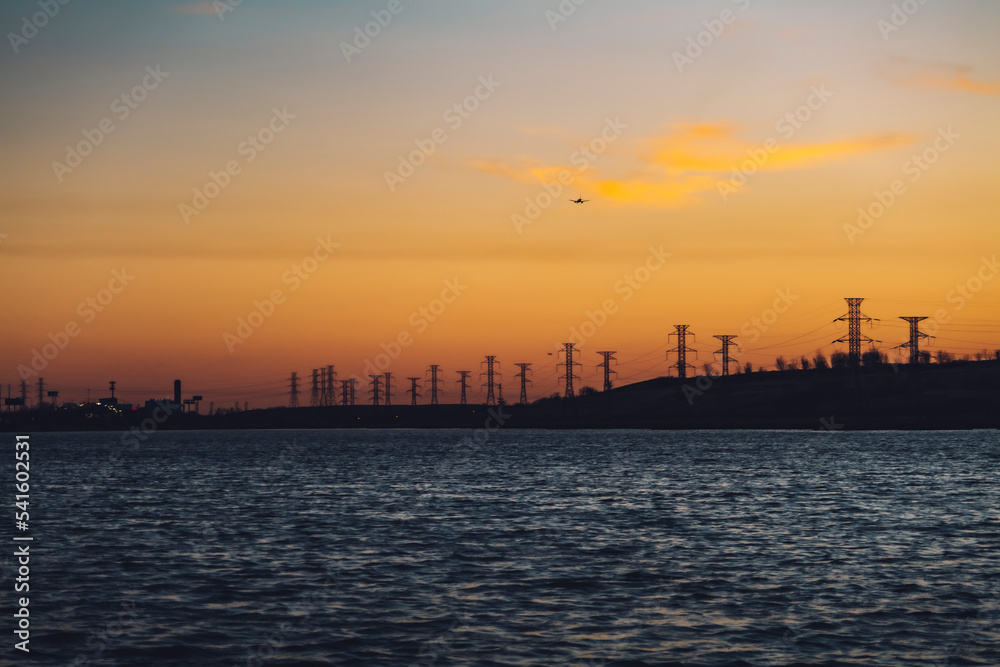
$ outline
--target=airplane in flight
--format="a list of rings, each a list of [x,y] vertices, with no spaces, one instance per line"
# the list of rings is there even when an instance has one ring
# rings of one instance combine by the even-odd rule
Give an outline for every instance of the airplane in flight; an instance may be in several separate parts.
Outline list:
[[[584,200],[581,198],[579,198],[575,200],[569,200],[573,203],[581,204],[590,201],[588,200]]]

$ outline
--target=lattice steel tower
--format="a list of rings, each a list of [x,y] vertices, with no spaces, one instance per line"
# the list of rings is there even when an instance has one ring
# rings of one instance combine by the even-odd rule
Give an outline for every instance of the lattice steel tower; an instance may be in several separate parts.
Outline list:
[[[612,389],[611,374],[613,373],[617,374],[616,371],[611,370],[611,361],[617,361],[613,355],[617,352],[615,351],[600,351],[596,353],[603,357],[603,362],[596,366],[604,369],[604,384],[603,391],[607,392]]]
[[[298,397],[299,393],[299,380],[297,372],[292,372],[290,379],[290,393],[289,408],[295,408],[299,407],[299,401]]]
[[[526,384],[531,381],[527,376],[530,371],[531,363],[516,363],[515,365],[521,370],[515,377],[520,378],[520,394],[519,401],[522,405],[528,403],[526,391]]]
[[[564,343],[561,352],[565,361],[557,363],[557,368],[560,366],[565,366],[564,383],[564,397],[572,399],[575,395],[573,380],[580,378],[574,374],[574,366],[581,366],[580,362],[575,362],[573,358],[576,351],[575,347],[575,343]]]
[[[420,395],[420,388],[417,383],[422,379],[419,377],[409,377],[407,378],[411,383],[411,388],[406,392],[411,394],[411,405],[416,407],[417,403],[417,399]]]
[[[850,366],[856,368],[860,366],[861,358],[861,342],[874,343],[875,341],[869,337],[861,335],[861,322],[864,321],[870,324],[873,320],[861,313],[860,306],[865,298],[845,298],[849,309],[848,314],[833,321],[848,321],[848,339],[841,338],[833,342],[838,343],[848,342],[849,346],[848,362]]]
[[[431,375],[431,398],[430,405],[438,405],[438,379],[439,365],[433,364],[429,368]]]
[[[697,351],[692,348],[687,347],[686,340],[689,333],[688,331],[689,325],[675,325],[675,332],[668,335],[668,341],[671,336],[677,336],[678,343],[677,347],[674,351],[677,356],[677,363],[668,367],[678,369],[678,378],[682,379],[686,378],[686,372],[687,368],[696,368],[686,362],[686,356],[687,352],[694,352],[697,356]],[[670,350],[667,351],[667,357],[669,361]],[[692,332],[691,336],[695,336]]]
[[[355,378],[349,378],[351,379],[341,381],[341,404],[344,406],[355,406]]]
[[[457,371],[461,378],[455,382],[461,383],[461,390],[460,405],[467,405],[467,395],[468,381],[472,371]]]
[[[312,369],[311,384],[311,388],[310,405],[315,407],[319,405],[320,392],[319,391],[319,369]]]
[[[722,376],[729,376],[729,361],[736,362],[737,360],[729,356],[729,352],[732,342],[737,336],[735,335],[715,335],[714,337],[722,341],[722,348],[714,353],[722,355]]]
[[[486,405],[497,405],[494,393],[495,381],[501,374],[496,369],[497,364],[495,355],[487,355],[481,365],[486,363],[487,369],[485,372],[481,372],[480,375],[486,375],[486,382],[482,385],[487,387],[487,392]]]
[[[384,404],[387,406],[391,405],[392,389],[392,385],[391,380],[392,376],[391,372],[385,372],[384,375],[385,382],[383,390]]]
[[[909,348],[910,352],[910,364],[919,364],[919,341],[922,339],[930,339],[929,335],[919,331],[919,323],[928,317],[910,316],[901,316],[900,319],[908,322],[910,326],[910,332],[909,341],[898,346],[900,348]]]
[[[371,381],[372,389],[369,390],[372,395],[372,406],[380,406],[380,382],[383,376],[378,374],[369,375]]]

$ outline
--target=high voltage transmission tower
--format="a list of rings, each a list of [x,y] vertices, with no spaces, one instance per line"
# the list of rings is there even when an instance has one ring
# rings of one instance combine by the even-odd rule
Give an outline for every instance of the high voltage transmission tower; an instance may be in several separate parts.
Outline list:
[[[460,405],[467,405],[467,393],[469,376],[471,375],[471,371],[457,371],[461,378],[455,382],[462,384],[461,385],[461,390]]]
[[[864,298],[845,298],[848,304],[848,314],[833,321],[848,321],[848,337],[832,341],[836,343],[848,342],[849,346],[848,362],[850,367],[859,368],[861,361],[861,342],[873,343],[877,341],[861,334],[861,322],[871,323],[873,319],[861,313],[860,308]]]
[[[321,369],[324,378],[323,385],[323,390],[321,396],[321,404],[324,406],[330,406],[335,405],[336,401],[335,388],[335,378],[336,374],[333,365],[328,365],[325,370]]]
[[[416,407],[417,403],[417,399],[420,395],[420,388],[417,383],[422,379],[419,377],[409,377],[407,378],[411,383],[411,388],[406,392],[411,394],[411,405]]]
[[[383,390],[384,400],[384,404],[387,406],[391,405],[392,391],[392,376],[391,372],[385,372],[384,375],[385,382]]]
[[[603,361],[596,367],[604,369],[604,382],[603,391],[607,392],[612,389],[611,374],[616,372],[611,369],[611,361],[617,361],[613,355],[617,352],[615,351],[600,351],[596,353],[603,357]]]
[[[311,386],[310,405],[314,407],[320,405],[319,376],[318,378],[319,370],[317,369],[312,369]]]
[[[486,405],[497,405],[494,392],[495,382],[501,375],[497,369],[496,355],[487,355],[481,365],[486,363],[487,370],[480,373],[480,376],[486,375],[486,381],[482,386],[487,386],[487,392]]]
[[[349,378],[351,379],[341,381],[341,404],[344,406],[355,406],[355,378]]]
[[[574,366],[582,366],[579,362],[574,362],[575,343],[564,343],[561,352],[565,361],[557,363],[557,369],[560,365],[565,367],[565,372],[563,381],[564,385],[564,397],[572,399],[575,395],[573,379],[580,379],[574,372]]]
[[[378,374],[370,374],[372,389],[369,390],[372,395],[372,406],[380,406],[380,383],[382,376]]]
[[[530,371],[531,363],[514,363],[521,370],[515,377],[520,378],[520,392],[519,403],[524,404],[528,404],[526,388],[527,383],[532,381],[527,376]]]
[[[675,325],[675,332],[668,335],[668,341],[671,336],[677,336],[677,348],[671,351],[676,352],[677,358],[677,363],[668,367],[678,369],[678,378],[682,379],[686,378],[686,372],[687,368],[696,368],[686,362],[686,356],[687,352],[694,352],[697,356],[697,351],[692,348],[687,347],[687,338],[689,325]],[[667,357],[669,361],[670,350],[667,351]],[[694,336],[693,332],[689,335]]]
[[[919,331],[919,323],[928,317],[910,316],[901,316],[900,319],[908,322],[910,326],[909,335],[909,341],[901,344],[896,347],[903,348],[909,348],[910,354],[909,363],[915,365],[919,363],[920,352],[919,349],[919,343],[921,339],[931,339],[929,335]]]
[[[295,408],[299,407],[299,379],[297,373],[292,371],[290,381],[290,393],[289,408]]]
[[[439,390],[438,385],[438,381],[439,365],[433,364],[429,368],[431,375],[431,399],[430,404],[434,405],[438,405],[438,394]]]
[[[738,336],[734,335],[715,335],[714,337],[722,341],[722,348],[714,353],[722,355],[722,376],[729,376],[729,361],[737,361],[728,354],[733,340]]]

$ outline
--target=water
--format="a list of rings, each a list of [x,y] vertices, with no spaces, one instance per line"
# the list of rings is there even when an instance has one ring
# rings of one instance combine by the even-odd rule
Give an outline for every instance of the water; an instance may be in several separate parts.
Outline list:
[[[1000,665],[1000,436],[992,432],[821,432],[477,431],[371,431],[153,432],[138,447],[114,433],[32,435],[31,656],[21,664],[98,665]],[[11,558],[6,557],[3,586],[10,586]]]

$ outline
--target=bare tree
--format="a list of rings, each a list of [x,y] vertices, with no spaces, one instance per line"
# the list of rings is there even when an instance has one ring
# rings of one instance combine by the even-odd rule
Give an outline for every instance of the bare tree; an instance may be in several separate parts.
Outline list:
[[[813,364],[815,368],[820,369],[825,369],[829,368],[829,363],[826,357],[821,352],[816,354],[813,360]]]
[[[808,359],[804,356],[802,357],[801,357],[799,362],[802,370],[808,370],[810,367],[810,363]]]
[[[775,360],[775,364],[778,371],[782,371],[786,370],[787,364],[786,359],[782,356],[778,356]]]

